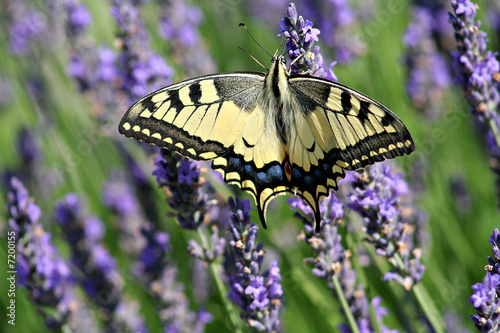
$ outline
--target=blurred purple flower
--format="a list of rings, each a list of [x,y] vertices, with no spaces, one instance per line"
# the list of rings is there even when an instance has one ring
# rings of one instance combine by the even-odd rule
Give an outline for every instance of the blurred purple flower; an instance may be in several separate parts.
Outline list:
[[[160,22],[158,26],[159,35],[168,42],[171,47],[169,52],[174,58],[176,62],[183,70],[183,76],[190,77],[214,72],[216,68],[209,51],[205,44],[204,44],[200,35],[200,25],[203,20],[203,13],[199,7],[184,0],[176,0],[166,1],[158,0],[161,10]]]
[[[447,312],[443,315],[445,324],[445,332],[462,333],[470,333],[470,330],[465,328],[462,324],[461,322],[462,320],[461,316],[457,313],[453,311],[448,311],[450,312]]]
[[[122,90],[126,92],[133,101],[143,96],[150,91],[155,90],[171,82],[171,78],[173,71],[151,48],[150,43],[150,39],[142,21],[139,16],[138,3],[132,0],[119,1],[111,0],[112,6],[110,12],[115,19],[118,25],[118,36],[121,48],[121,52],[118,61],[123,80]]]
[[[134,190],[123,173],[115,170],[103,186],[103,200],[107,207],[111,209],[116,219],[116,224],[119,230],[119,243],[121,248],[133,257],[137,257],[145,244],[144,238],[142,237],[141,230],[147,222],[143,210],[135,194]]]
[[[164,270],[168,265],[169,263],[167,255],[170,250],[170,237],[167,233],[154,230],[154,226],[151,224],[145,224],[141,230],[141,236],[145,241],[133,273],[138,277],[140,277],[149,283],[158,279],[159,279]]]
[[[8,233],[9,237],[14,237],[17,244],[17,267],[9,266],[9,271],[17,270],[17,276],[11,273],[7,276],[9,281],[13,281],[26,288],[30,295],[30,299],[37,305],[39,312],[43,317],[47,327],[52,330],[61,330],[68,322],[72,313],[70,303],[73,299],[71,292],[73,277],[66,263],[61,257],[57,249],[51,241],[50,233],[45,232],[39,221],[41,214],[40,208],[33,202],[22,182],[15,178],[10,178],[7,208],[9,219],[9,224],[14,234]]]
[[[500,64],[496,58],[499,53],[487,51],[487,33],[481,30],[481,22],[476,19],[477,5],[468,0],[452,0],[451,4],[454,12],[449,14],[449,19],[455,31],[455,37],[457,44],[457,51],[452,54],[454,58],[454,67],[456,74],[455,81],[464,87],[471,111],[475,118],[486,125],[486,143],[492,157],[490,165],[499,178],[497,180],[498,195],[500,198],[500,115],[498,111],[500,104]]]
[[[443,104],[444,95],[451,83],[451,69],[443,54],[439,53],[439,46],[436,37],[442,34],[441,28],[436,26],[436,12],[444,12],[444,3],[440,8],[436,5],[429,7],[423,4],[412,6],[412,17],[403,40],[407,47],[406,59],[406,63],[409,69],[407,84],[407,91],[415,107],[431,118],[435,118],[438,114],[443,112]],[[447,34],[451,34],[450,28]]]
[[[168,6],[166,6],[159,24],[159,28],[160,36],[166,40],[176,41],[181,43],[186,47],[195,46],[199,41],[199,37],[198,27],[202,20],[203,16],[202,12],[198,7],[189,4],[182,0],[172,0]]]
[[[74,267],[79,270],[78,279],[90,298],[100,309],[104,313],[103,317],[106,328],[111,331],[122,331],[126,330],[141,331],[146,329],[141,317],[136,313],[122,317],[123,311],[116,310],[128,308],[132,305],[123,294],[123,280],[117,266],[116,261],[100,242],[104,233],[104,227],[102,221],[95,217],[88,217],[83,215],[81,202],[76,194],[69,194],[63,200],[56,204],[55,211],[55,219],[60,224],[65,238],[70,246],[72,254],[71,261]]]
[[[7,209],[9,216],[9,225],[16,233],[16,239],[23,238],[27,226],[37,224],[41,216],[41,209],[34,203],[33,198],[30,198],[27,190],[19,179],[15,178],[10,178]]]
[[[75,36],[80,34],[86,31],[90,24],[92,20],[90,13],[84,5],[80,4],[73,0],[69,0],[64,3],[67,18],[66,27],[68,35]]]
[[[351,192],[348,197],[349,202],[348,207],[360,215],[364,223],[362,230],[366,232],[369,240],[375,247],[375,253],[388,259],[392,263],[395,271],[386,273],[384,280],[393,280],[399,283],[408,290],[422,278],[425,268],[419,261],[421,251],[414,244],[414,234],[420,223],[418,215],[415,208],[411,207],[411,203],[404,203],[403,198],[409,194],[408,186],[401,174],[392,172],[392,166],[379,163],[370,167],[362,173],[353,172],[354,178]],[[397,265],[393,258],[396,255],[400,256],[403,262],[402,266]]]
[[[32,43],[35,41],[40,41],[46,32],[47,26],[46,18],[43,13],[34,9],[21,0],[22,1],[16,1],[7,7],[10,11],[9,15],[11,20],[10,24],[9,39],[9,51],[16,56],[24,55],[32,51]]]
[[[242,309],[241,317],[245,319],[248,325],[260,331],[275,332],[280,326],[279,314],[283,292],[280,282],[281,278],[277,261],[271,262],[269,269],[263,272],[262,263],[264,258],[263,243],[256,244],[257,231],[259,227],[250,221],[250,200],[230,197],[228,201],[230,209],[233,213],[230,223],[230,234],[228,260],[226,260],[226,271],[231,275],[232,285],[227,297]]]
[[[82,91],[89,93],[95,114],[101,122],[115,121],[114,114],[120,110],[125,110],[135,101],[147,93],[171,82],[173,71],[160,56],[151,49],[149,34],[145,29],[138,8],[142,1],[125,0],[127,1],[111,1],[112,5],[110,11],[116,22],[118,27],[115,44],[118,52],[107,46],[97,47],[87,41],[83,41],[83,28],[88,22],[85,17],[86,8],[82,4],[66,6],[66,26],[74,27],[67,32],[74,48],[68,71],[73,78],[77,80]],[[77,34],[73,33],[75,29],[79,29]]]
[[[146,241],[146,244],[142,250],[139,260],[135,263],[134,275],[143,282],[144,285],[154,298],[156,310],[160,317],[165,332],[186,333],[203,333],[205,324],[212,321],[212,316],[204,310],[200,310],[197,312],[190,310],[189,300],[184,292],[184,285],[179,281],[177,268],[173,266],[168,257],[168,252],[170,251],[169,234],[155,231],[152,225],[148,224],[142,228],[142,234]]]
[[[466,182],[464,176],[456,174],[452,176],[450,182],[451,192],[453,196],[455,203],[455,207],[457,211],[464,214],[470,211],[472,204],[472,200],[469,189]]]
[[[39,161],[41,156],[38,143],[34,136],[33,132],[29,130],[25,127],[22,127],[18,135],[17,146],[20,157],[21,156],[24,166],[29,166],[33,167],[33,164]]]
[[[204,181],[200,176],[201,163],[188,159],[166,149],[161,149],[155,165],[155,169],[152,174],[156,176],[158,184],[167,190],[167,204],[177,212],[171,215],[176,217],[178,222],[182,228],[194,230],[198,228],[205,221],[205,217],[209,208],[213,204],[210,200],[208,194],[203,191],[202,184]]]
[[[135,215],[140,211],[139,204],[130,185],[126,181],[123,174],[114,171],[111,176],[109,181],[104,184],[103,189],[103,195],[104,203],[110,208],[121,215],[128,215],[126,214]]]

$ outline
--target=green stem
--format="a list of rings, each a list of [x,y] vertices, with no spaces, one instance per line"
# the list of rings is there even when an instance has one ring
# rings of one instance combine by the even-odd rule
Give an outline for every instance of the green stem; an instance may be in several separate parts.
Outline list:
[[[221,274],[222,269],[221,265],[215,262],[210,262],[209,264],[210,270],[218,292],[227,315],[227,317],[233,329],[231,331],[238,333],[243,333],[242,322],[238,316],[234,305],[228,300],[227,295],[227,290],[225,285],[221,278]],[[197,230],[203,248],[208,248],[208,244],[207,237],[205,233],[202,229],[206,230],[206,228],[199,227]]]
[[[431,325],[436,333],[444,333],[442,319],[442,314],[437,309],[433,301],[429,296],[424,286],[420,283],[419,283],[412,286],[412,291],[416,298],[421,308],[424,312]],[[406,273],[404,263],[400,255],[396,253],[393,258],[395,259],[397,266],[399,270]]]
[[[343,289],[339,280],[338,276],[335,274],[332,278],[332,282],[333,282],[336,293],[339,298],[345,315],[353,333],[360,333],[357,323],[351,311],[348,303],[343,291]]]
[[[436,333],[444,333],[443,325],[442,320],[441,313],[437,309],[433,301],[429,296],[425,288],[422,284],[417,284],[411,289],[416,298],[421,308],[424,312],[431,325]]]
[[[488,119],[488,124],[492,132],[497,146],[500,148],[500,136],[498,128],[494,118],[492,117]],[[493,109],[491,112],[495,112]]]

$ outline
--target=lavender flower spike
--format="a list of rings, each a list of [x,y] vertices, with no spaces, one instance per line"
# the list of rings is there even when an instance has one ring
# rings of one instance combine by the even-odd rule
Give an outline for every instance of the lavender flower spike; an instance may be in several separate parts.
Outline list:
[[[204,222],[208,209],[212,204],[207,193],[204,193],[201,187],[203,181],[200,175],[201,163],[188,159],[166,149],[161,149],[155,165],[156,169],[152,172],[156,177],[158,184],[166,189],[168,205],[177,212],[171,215],[176,217],[181,227],[186,229],[195,230]]]
[[[159,314],[165,332],[186,333],[200,333],[204,331],[205,324],[212,321],[212,316],[203,310],[196,312],[190,310],[189,300],[184,292],[184,285],[179,281],[177,268],[173,265],[168,257],[168,253],[170,250],[169,235],[163,232],[155,231],[152,224],[147,224],[142,229],[142,235],[146,242],[138,261],[135,263],[134,274],[138,280],[143,282],[144,286],[154,298],[156,310]]]
[[[476,20],[477,5],[468,0],[452,0],[451,4],[454,12],[448,16],[455,31],[455,38],[457,42],[457,52],[453,53],[456,76],[456,81],[464,87],[473,115],[487,126],[486,137],[487,145],[492,157],[491,165],[495,173],[500,177],[500,115],[498,111],[500,104],[500,64],[496,58],[499,53],[486,51],[488,39],[486,33],[481,30],[481,22]],[[500,196],[500,178],[497,182]]]
[[[323,67],[323,58],[319,51],[319,46],[313,47],[313,43],[319,40],[317,36],[321,33],[319,29],[313,27],[313,23],[299,15],[298,14],[294,3],[290,3],[287,9],[287,16],[280,21],[280,27],[278,36],[283,35],[286,39],[286,46],[289,58],[293,61],[299,57],[302,57],[291,66],[291,74],[304,73],[308,73],[337,82],[337,79],[332,69],[336,62],[332,62],[328,68]]]
[[[245,319],[248,325],[262,332],[275,332],[280,327],[279,312],[281,306],[282,288],[279,282],[281,278],[277,261],[271,262],[269,269],[262,273],[262,263],[264,256],[263,243],[256,244],[257,231],[259,227],[250,221],[250,200],[229,197],[228,201],[230,209],[233,213],[230,223],[230,235],[228,261],[232,260],[233,267],[226,266],[226,270],[231,276],[233,283],[227,297],[242,309],[240,316]]]
[[[125,298],[123,292],[123,279],[117,268],[116,261],[111,255],[100,243],[104,233],[104,224],[96,217],[84,216],[81,202],[77,194],[69,194],[63,200],[56,204],[55,213],[55,219],[60,224],[66,239],[71,248],[73,265],[80,271],[80,282],[91,299],[100,309],[104,316],[107,331],[145,331],[145,326],[140,315],[133,311],[134,304]]]
[[[348,207],[360,214],[364,224],[363,229],[367,234],[370,241],[374,246],[376,254],[387,258],[396,270],[386,273],[384,280],[393,280],[401,284],[405,289],[410,290],[414,284],[420,281],[425,270],[425,266],[420,263],[420,249],[416,248],[414,242],[414,233],[420,222],[420,218],[410,203],[406,205],[411,214],[406,214],[404,210],[405,205],[402,198],[408,194],[408,185],[403,179],[401,174],[393,173],[390,165],[376,164],[367,169],[364,173],[353,172],[354,180],[352,184],[353,189],[350,195]]]
[[[328,281],[328,287],[333,291],[336,298],[344,297],[348,305],[347,309],[341,310],[347,322],[358,327],[363,332],[374,332],[377,326],[384,328],[383,332],[388,332],[382,322],[382,317],[387,314],[387,310],[380,306],[381,298],[377,296],[371,300],[376,316],[372,317],[370,310],[370,302],[362,284],[358,283],[356,271],[351,267],[350,252],[344,249],[341,236],[338,231],[338,226],[343,216],[344,206],[333,193],[321,202],[320,207],[323,228],[319,234],[314,233],[314,220],[311,208],[300,199],[295,197],[288,198],[286,202],[290,204],[292,210],[297,209],[293,215],[304,223],[304,231],[299,237],[306,240],[311,249],[316,253],[316,257],[305,258],[306,263],[313,266],[312,270],[313,274],[320,278]],[[339,327],[341,332],[352,332],[348,325],[342,323]],[[337,289],[334,283],[334,278],[339,280],[341,288]]]
[[[471,315],[471,319],[474,323],[477,329],[481,332],[491,333],[496,332],[500,329],[500,242],[500,231],[495,227],[489,241],[493,245],[492,249],[493,257],[488,256],[488,264],[486,268],[488,271],[485,276],[482,283],[477,283],[472,286],[474,293],[468,300],[473,306],[478,314],[474,315]]]
[[[74,307],[70,306],[72,300],[71,287],[73,278],[68,266],[60,256],[56,248],[51,241],[51,235],[45,231],[39,221],[41,213],[39,208],[29,196],[27,190],[18,178],[11,178],[7,208],[9,215],[9,224],[12,230],[8,232],[10,238],[12,234],[17,242],[17,265],[15,269],[18,273],[17,278],[18,284],[25,287],[29,292],[31,300],[37,305],[39,312],[43,317],[46,325],[51,330],[58,331],[69,322]],[[15,279],[17,275],[9,275],[8,280]],[[14,266],[9,269],[14,271]]]
[[[491,333],[497,332],[500,328],[500,301],[497,289],[500,285],[500,275],[489,272],[487,272],[482,283],[478,283],[473,285],[474,294],[468,300],[477,311],[477,315],[471,315],[471,319],[474,323],[476,327],[480,332]]]

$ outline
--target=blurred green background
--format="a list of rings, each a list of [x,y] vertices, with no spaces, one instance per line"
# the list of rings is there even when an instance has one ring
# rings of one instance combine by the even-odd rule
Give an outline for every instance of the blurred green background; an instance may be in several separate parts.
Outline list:
[[[415,140],[417,151],[411,156],[397,159],[396,163],[408,172],[408,180],[424,189],[418,196],[418,206],[429,215],[428,229],[429,241],[422,250],[426,272],[422,282],[442,315],[448,311],[456,311],[458,320],[472,332],[474,328],[468,316],[476,312],[467,301],[472,292],[471,285],[482,280],[491,246],[488,242],[492,230],[500,225],[497,196],[496,179],[489,167],[489,155],[485,148],[484,137],[475,126],[460,87],[452,85],[442,101],[447,115],[430,121],[415,109],[406,92],[407,69],[404,62],[405,50],[402,39],[411,15],[409,3],[400,1],[401,9],[382,21],[377,21],[376,13],[388,8],[389,2],[379,1],[374,5],[378,11],[368,20],[356,23],[366,43],[366,52],[351,63],[335,65],[334,70],[340,82],[373,97],[391,109],[403,120]],[[48,50],[38,46],[35,56],[39,61],[35,69],[30,56],[13,57],[8,50],[8,22],[4,20],[0,37],[0,76],[10,84],[9,100],[0,106],[0,171],[19,168],[21,162],[16,146],[17,133],[23,126],[32,130],[42,153],[38,171],[47,177],[57,176],[53,185],[30,183],[25,184],[42,210],[42,223],[63,255],[68,255],[68,246],[60,237],[61,232],[53,218],[53,203],[72,191],[84,198],[87,212],[97,215],[106,223],[105,245],[118,260],[126,282],[125,292],[141,302],[141,313],[148,323],[151,332],[159,331],[159,323],[150,300],[137,282],[127,277],[131,261],[119,248],[111,214],[102,201],[102,184],[114,169],[125,168],[125,162],[107,134],[117,130],[118,122],[102,128],[93,115],[88,96],[83,96],[66,70],[70,55],[63,41]],[[339,306],[324,282],[315,277],[302,259],[311,255],[308,245],[294,240],[301,228],[300,222],[295,219],[281,196],[274,201],[268,213],[269,229],[259,231],[259,239],[265,243],[265,249],[279,260],[283,278],[284,298],[283,326],[286,332],[314,332],[335,331],[342,318],[338,310]],[[260,44],[271,53],[280,46],[281,38],[276,37],[280,19],[286,14],[286,2],[271,26],[249,10],[244,1],[233,0],[191,1],[201,8],[204,16],[200,32],[219,72],[262,69],[237,46],[246,49],[266,66],[270,60],[237,24],[245,22]],[[383,271],[357,265],[370,297],[381,295],[390,313],[385,322],[387,326],[403,331],[398,313],[400,307],[413,297],[399,285],[381,282]],[[171,236],[172,256],[177,264],[188,295],[195,307],[189,259],[185,251],[188,239],[197,237],[194,232],[181,230],[173,219],[165,217],[160,223]],[[1,332],[44,332],[43,321],[29,300],[25,289],[19,287],[17,295],[17,327],[12,327],[2,318],[0,328]],[[100,43],[113,45],[116,28],[113,18],[109,14],[110,3],[85,1],[93,17],[90,36]],[[174,80],[185,79],[184,71],[172,56],[164,41],[156,35],[157,3],[146,3],[141,10],[141,16],[152,35],[152,47],[177,71]],[[228,331],[218,295],[212,295],[206,307],[214,316],[214,321],[207,326],[207,332],[224,332]],[[462,211],[452,190],[452,181],[457,177],[463,179],[470,198],[470,208]],[[124,144],[149,175],[153,164],[136,143],[123,137]],[[27,78],[33,74],[43,78],[44,94],[38,101],[27,91]],[[6,213],[0,216],[0,262],[6,263],[6,235],[8,227]],[[404,321],[413,321],[414,332],[427,332],[418,312],[410,307],[404,310]],[[0,308],[5,309],[8,299],[5,269],[0,274]],[[491,37],[489,49],[498,50],[495,32],[491,31],[485,11],[479,10],[479,15]],[[157,200],[164,216],[167,210],[162,192],[158,190]],[[332,50],[322,45],[320,36],[322,55],[333,61]],[[6,207],[6,192],[3,186],[0,207]],[[8,2],[3,0],[2,7],[4,19]],[[375,25],[379,28],[378,33],[368,33]],[[258,216],[254,210],[252,219],[258,223]],[[479,2],[481,8],[488,8],[488,4]],[[106,133],[103,137],[93,133]],[[34,4],[43,8],[42,2]],[[151,184],[156,186],[152,175]]]

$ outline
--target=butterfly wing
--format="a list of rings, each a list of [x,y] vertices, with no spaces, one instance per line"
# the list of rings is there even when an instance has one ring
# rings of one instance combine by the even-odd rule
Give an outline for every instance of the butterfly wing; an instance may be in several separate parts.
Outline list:
[[[237,185],[254,196],[263,225],[266,227],[265,216],[267,205],[274,196],[290,192],[290,186],[284,170],[285,148],[272,127],[266,129],[266,108],[258,104],[263,87],[265,74],[252,72],[236,72],[205,76],[180,82],[154,92],[146,96],[133,105],[124,116],[119,125],[120,134],[175,151],[187,157],[198,160],[214,160],[212,168],[222,173],[225,181],[229,184]]]
[[[329,191],[338,189],[338,183],[345,175],[344,170],[355,170],[374,163],[413,152],[415,145],[406,127],[390,110],[374,100],[348,87],[319,78],[301,75],[289,77],[289,85],[292,93],[297,99],[297,107],[301,112],[294,112],[296,131],[293,131],[288,147],[292,169],[291,181],[297,188],[297,194],[305,200],[314,211],[318,230],[320,220],[318,203],[320,199],[328,195]]]
[[[119,129],[120,133],[129,137],[175,151],[187,157],[198,160],[209,160],[225,154],[234,143],[241,132],[242,127],[251,115],[255,106],[256,96],[262,88],[263,82],[263,73],[227,73],[216,75],[210,75],[180,82],[158,90],[142,98],[129,109],[120,122]]]

